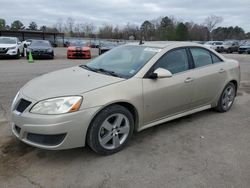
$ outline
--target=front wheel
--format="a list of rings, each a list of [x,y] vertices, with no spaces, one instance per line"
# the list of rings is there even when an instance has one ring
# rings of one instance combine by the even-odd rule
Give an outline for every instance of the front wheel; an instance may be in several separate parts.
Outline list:
[[[15,58],[18,59],[20,58],[20,51],[18,50],[16,55]]]
[[[222,93],[219,100],[216,108],[215,109],[220,112],[227,112],[232,107],[236,94],[236,86],[232,83],[231,82],[227,84]]]
[[[106,155],[112,154],[117,152],[124,148],[130,139],[133,133],[134,129],[134,120],[133,116],[129,110],[122,106],[118,105],[114,105],[106,108],[99,113],[94,119],[89,128],[87,135],[87,142],[90,147],[94,151],[99,154]]]

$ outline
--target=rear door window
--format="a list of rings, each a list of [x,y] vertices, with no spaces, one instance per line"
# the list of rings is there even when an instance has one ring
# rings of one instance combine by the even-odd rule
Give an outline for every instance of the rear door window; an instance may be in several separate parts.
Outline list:
[[[212,64],[213,64],[213,62],[210,52],[208,50],[201,48],[191,48],[190,50],[193,58],[194,64],[196,68],[206,66]]]

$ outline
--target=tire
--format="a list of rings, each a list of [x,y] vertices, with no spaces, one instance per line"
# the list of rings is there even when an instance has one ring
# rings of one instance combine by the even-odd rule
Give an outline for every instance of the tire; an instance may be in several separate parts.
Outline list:
[[[15,57],[16,59],[20,59],[20,51],[18,49],[17,54]]]
[[[229,111],[232,106],[233,105],[236,94],[236,86],[231,82],[227,84],[222,93],[218,102],[217,107],[214,108],[219,112],[223,112],[221,113]]]
[[[24,57],[25,56],[25,52],[24,51],[25,51],[23,47],[23,52],[22,52],[21,56]]]
[[[109,155],[117,152],[123,149],[131,138],[134,130],[134,120],[133,116],[129,110],[122,106],[118,105],[113,105],[104,109],[99,113],[97,115],[93,120],[90,125],[87,135],[87,142],[91,149],[97,153],[103,155]]]

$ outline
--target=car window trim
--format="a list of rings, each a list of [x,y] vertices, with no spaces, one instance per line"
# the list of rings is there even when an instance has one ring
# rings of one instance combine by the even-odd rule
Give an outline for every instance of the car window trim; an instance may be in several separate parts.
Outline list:
[[[188,60],[188,68],[187,70],[176,73],[173,73],[173,76],[179,74],[189,71],[193,69],[192,66],[192,64],[190,62],[191,58],[190,60],[191,57],[188,54],[188,50],[186,46],[182,47],[178,47],[170,50],[163,54],[150,68],[144,76],[143,78],[150,79],[149,77],[150,73],[152,73],[153,70],[154,72],[154,68],[155,66],[163,57],[164,56],[173,51],[181,49],[185,49]]]

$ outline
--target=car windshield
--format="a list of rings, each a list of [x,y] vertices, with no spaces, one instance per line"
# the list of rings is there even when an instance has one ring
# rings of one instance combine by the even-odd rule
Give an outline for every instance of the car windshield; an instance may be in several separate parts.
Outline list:
[[[101,46],[104,47],[115,47],[118,46],[114,43],[102,43]]]
[[[32,47],[33,46],[38,46],[47,47],[51,47],[50,43],[48,41],[44,41],[40,40],[42,41],[32,41],[30,46]]]
[[[222,45],[224,43],[222,42],[215,42],[216,45]]]
[[[156,54],[162,50],[159,48],[147,47],[143,46],[125,45],[126,46],[121,46],[113,49],[102,55],[96,58],[82,67],[98,72],[124,78],[129,78],[135,75],[152,57]]]
[[[213,45],[215,43],[211,41],[208,42],[206,42],[205,45]]]
[[[232,45],[233,42],[231,41],[227,41],[223,43],[226,45]]]
[[[70,46],[75,46],[82,47],[87,46],[86,42],[82,41],[72,41],[74,42],[70,42]]]
[[[0,43],[3,44],[16,44],[16,39],[10,38],[0,38]]]
[[[250,41],[247,41],[243,44],[246,46],[250,46]]]

